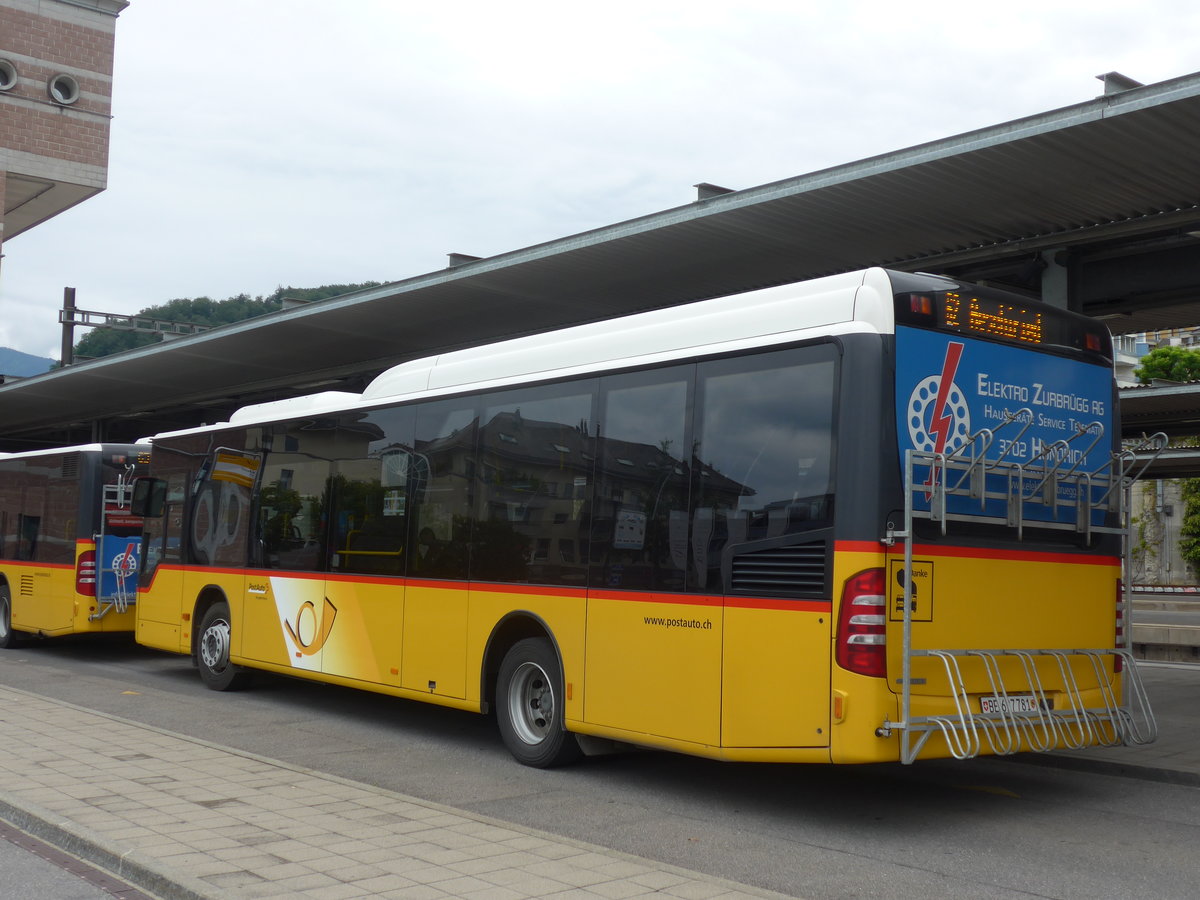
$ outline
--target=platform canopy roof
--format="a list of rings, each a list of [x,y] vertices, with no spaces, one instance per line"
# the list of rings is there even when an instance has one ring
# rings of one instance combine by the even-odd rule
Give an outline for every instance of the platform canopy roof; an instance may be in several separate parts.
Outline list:
[[[104,439],[123,440],[165,429],[221,420],[239,405],[321,390],[359,390],[373,375],[400,361],[502,338],[874,265],[912,271],[935,271],[1037,294],[1048,259],[1069,273],[1070,303],[1122,333],[1197,324],[1200,289],[1200,170],[1192,152],[1200,143],[1200,78],[1198,73],[922,145],[757,187],[723,193],[703,185],[695,203],[488,258],[456,260],[449,268],[0,386],[0,449]]]
[[[1128,436],[1145,435],[1163,432],[1173,437],[1200,435],[1200,382],[1177,383],[1157,382],[1151,384],[1125,388],[1121,390],[1121,410],[1124,430]]]

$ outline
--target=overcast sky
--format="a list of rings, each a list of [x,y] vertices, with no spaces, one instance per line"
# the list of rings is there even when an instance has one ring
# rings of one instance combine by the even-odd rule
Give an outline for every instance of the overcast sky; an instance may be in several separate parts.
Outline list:
[[[108,190],[5,244],[0,279],[0,345],[57,358],[62,288],[75,286],[83,309],[130,313],[177,297],[267,295],[278,287],[395,280],[442,269],[449,251],[488,256],[689,203],[697,181],[743,189],[1092,99],[1103,90],[1095,75],[1115,70],[1148,84],[1200,71],[1200,4],[1192,0],[1066,0],[1004,3],[763,0],[610,0],[603,4],[462,1],[437,6],[405,0],[133,0],[118,21]]]

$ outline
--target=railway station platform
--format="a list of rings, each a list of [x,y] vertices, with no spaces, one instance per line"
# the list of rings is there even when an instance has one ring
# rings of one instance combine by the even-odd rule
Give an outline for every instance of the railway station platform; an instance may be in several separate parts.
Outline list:
[[[1135,658],[1151,661],[1168,661],[1200,663],[1200,589],[1190,586],[1136,586],[1133,602],[1133,647]]]
[[[361,897],[497,900],[528,898],[693,898],[697,900],[740,900],[781,895],[511,824],[147,726],[0,685],[0,819],[165,900],[206,900],[210,898],[307,898],[327,900]],[[1149,746],[1021,756],[1013,760],[1200,787],[1200,666],[1151,664],[1140,667],[1159,725],[1159,739]]]

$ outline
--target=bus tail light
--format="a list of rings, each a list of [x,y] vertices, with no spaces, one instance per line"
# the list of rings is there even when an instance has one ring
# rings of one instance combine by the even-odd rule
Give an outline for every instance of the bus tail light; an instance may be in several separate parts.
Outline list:
[[[79,595],[95,597],[97,592],[96,583],[96,553],[93,549],[81,553],[77,561],[76,576],[76,590]]]
[[[933,298],[929,295],[912,294],[909,298],[910,302],[910,309],[912,313],[927,317],[933,315]]]
[[[837,664],[850,672],[876,677],[886,677],[886,645],[887,605],[885,572],[881,567],[862,571],[848,579],[844,588],[840,607],[837,638]]]

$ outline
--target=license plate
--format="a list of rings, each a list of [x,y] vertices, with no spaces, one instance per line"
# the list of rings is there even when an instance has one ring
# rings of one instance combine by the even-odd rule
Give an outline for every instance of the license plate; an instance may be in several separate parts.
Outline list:
[[[999,696],[984,696],[980,698],[982,713],[1035,713],[1041,711],[1035,695],[1009,695],[1005,697]]]

